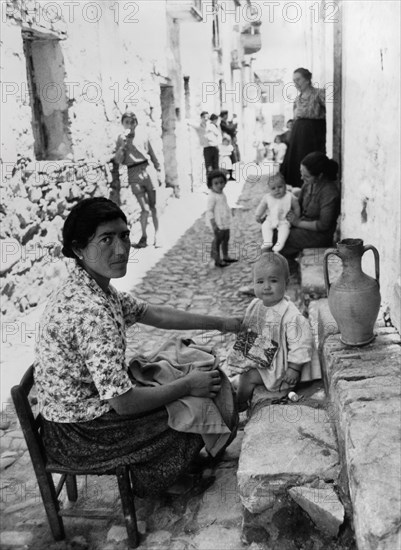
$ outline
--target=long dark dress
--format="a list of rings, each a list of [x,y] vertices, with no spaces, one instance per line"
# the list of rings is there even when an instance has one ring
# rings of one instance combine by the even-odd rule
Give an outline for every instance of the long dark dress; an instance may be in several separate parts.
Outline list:
[[[300,175],[300,164],[304,157],[309,153],[317,151],[325,153],[326,131],[324,90],[313,88],[310,94],[305,100],[302,96],[297,97],[294,103],[294,122],[290,137],[289,145],[283,162],[281,166],[281,171],[286,181],[286,183],[294,187],[302,187],[302,181]]]
[[[187,469],[204,445],[202,437],[197,434],[182,433],[169,428],[167,412],[164,407],[139,418],[123,417],[112,411],[88,422],[62,423],[43,420],[43,436],[48,455],[53,465],[62,465],[95,473],[114,468],[119,465],[128,464],[132,466],[131,473],[134,492],[139,496],[148,496],[160,494],[177,480]]]

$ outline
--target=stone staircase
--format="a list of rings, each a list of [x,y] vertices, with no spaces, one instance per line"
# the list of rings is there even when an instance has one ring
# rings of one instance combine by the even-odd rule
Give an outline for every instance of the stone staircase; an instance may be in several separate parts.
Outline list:
[[[318,347],[324,380],[301,386],[297,391],[302,400],[295,403],[272,404],[263,388],[255,393],[244,435],[237,473],[239,492],[243,508],[243,539],[248,543],[267,543],[269,548],[283,550],[302,548],[319,549],[397,550],[401,548],[401,500],[400,473],[401,439],[399,424],[400,412],[400,337],[394,328],[377,325],[377,337],[370,345],[354,348],[341,343],[337,326],[328,308],[322,268],[324,249],[306,251],[301,260],[301,287]],[[341,273],[341,265],[335,256],[329,266],[330,281]]]

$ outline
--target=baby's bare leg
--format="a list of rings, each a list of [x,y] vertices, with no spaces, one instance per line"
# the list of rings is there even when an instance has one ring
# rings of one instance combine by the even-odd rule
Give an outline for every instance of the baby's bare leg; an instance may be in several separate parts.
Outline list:
[[[248,407],[248,402],[251,398],[255,387],[259,385],[263,385],[263,382],[257,368],[253,368],[248,371],[240,375],[239,378],[237,393],[237,401],[238,409],[240,412],[244,410]]]
[[[273,227],[272,227],[269,219],[266,219],[263,223],[261,227],[263,240],[263,248],[271,248],[273,243]]]

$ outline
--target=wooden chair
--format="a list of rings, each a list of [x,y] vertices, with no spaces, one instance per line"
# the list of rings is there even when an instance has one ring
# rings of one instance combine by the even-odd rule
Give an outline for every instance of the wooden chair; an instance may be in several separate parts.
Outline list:
[[[73,516],[96,517],[93,513],[85,514],[85,510],[73,511],[60,509],[58,498],[65,484],[68,500],[75,502],[78,497],[76,475],[94,475],[93,473],[83,470],[77,470],[49,465],[41,436],[40,415],[35,417],[29,400],[29,395],[34,385],[33,370],[33,364],[25,373],[20,383],[12,388],[11,393],[17,414],[27,445],[52,533],[56,541],[66,538],[62,516]],[[95,475],[116,475],[117,479],[130,547],[135,548],[139,545],[139,539],[134,502],[134,496],[130,476],[130,469],[127,464]],[[52,477],[56,473],[62,475],[56,488]]]

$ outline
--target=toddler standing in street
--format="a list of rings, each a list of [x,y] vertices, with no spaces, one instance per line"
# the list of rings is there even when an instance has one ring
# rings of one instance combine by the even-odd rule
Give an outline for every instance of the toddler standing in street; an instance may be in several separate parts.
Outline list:
[[[212,243],[211,256],[214,259],[216,267],[226,267],[231,263],[239,260],[228,257],[228,247],[230,234],[231,214],[231,210],[228,204],[226,195],[224,193],[224,188],[226,184],[226,176],[224,172],[220,170],[213,170],[207,174],[207,186],[210,191],[207,203],[207,219],[214,233],[214,238]]]
[[[279,164],[281,165],[284,159],[287,148],[287,145],[283,142],[282,141],[280,135],[277,135],[274,139],[274,143],[272,147],[272,148],[274,155],[274,161]]]
[[[239,333],[227,360],[228,367],[231,374],[239,374],[237,393],[237,400],[239,411],[246,409],[255,388],[259,385],[272,392],[278,392],[295,387],[302,375],[302,381],[321,377],[320,371],[313,376],[311,368],[303,368],[311,365],[313,344],[313,337],[308,321],[285,294],[289,278],[289,269],[287,260],[279,254],[270,251],[262,253],[254,265],[253,273],[255,298],[248,307]]]
[[[284,246],[290,232],[291,225],[287,218],[287,214],[292,210],[298,218],[300,215],[300,207],[297,199],[291,192],[287,191],[286,184],[281,174],[276,174],[269,179],[268,186],[268,192],[264,195],[255,212],[256,221],[262,224],[262,232],[263,240],[262,249],[271,249],[275,252],[279,252]],[[273,247],[273,230],[277,228],[277,242]]]

